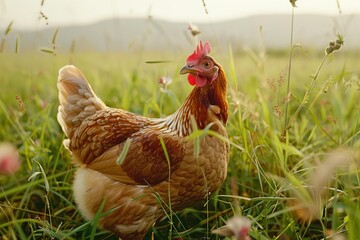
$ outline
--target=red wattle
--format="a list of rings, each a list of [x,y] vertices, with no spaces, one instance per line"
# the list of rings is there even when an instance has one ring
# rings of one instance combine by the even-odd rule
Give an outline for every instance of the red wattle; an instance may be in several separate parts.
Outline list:
[[[188,81],[192,86],[197,85],[198,87],[202,87],[206,85],[207,81],[208,80],[204,77],[200,76],[199,75],[195,76],[191,74],[189,74],[188,77]]]
[[[190,84],[190,85],[194,86],[196,83],[196,77],[191,74],[189,74],[188,77],[188,81]]]

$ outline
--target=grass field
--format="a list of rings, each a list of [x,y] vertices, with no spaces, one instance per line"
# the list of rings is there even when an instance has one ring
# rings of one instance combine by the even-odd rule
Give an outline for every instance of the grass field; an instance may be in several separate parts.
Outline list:
[[[177,213],[174,219],[172,236],[168,236],[170,225],[167,218],[150,231],[146,239],[167,239],[171,238],[194,239],[221,239],[210,231],[222,226],[235,214],[240,214],[252,220],[250,234],[253,239],[338,239],[344,235],[349,239],[356,239],[360,226],[360,150],[360,75],[359,54],[342,51],[336,52],[325,59],[318,76],[314,77],[325,54],[294,48],[291,65],[289,95],[287,91],[289,52],[218,51],[215,45],[212,56],[222,64],[228,76],[228,99],[230,106],[230,115],[227,127],[231,143],[231,154],[227,180],[219,191],[212,194],[207,201]],[[56,83],[58,69],[69,62],[77,65],[87,77],[94,90],[109,106],[123,108],[146,116],[157,117],[169,114],[177,109],[191,90],[186,78],[178,73],[191,49],[185,52],[163,54],[155,53],[79,53],[54,55],[40,52],[12,54],[7,52],[0,54],[0,97],[0,140],[14,143],[18,148],[22,162],[21,170],[12,176],[0,176],[0,236],[4,239],[117,239],[111,233],[93,228],[96,223],[84,221],[74,203],[71,187],[74,168],[70,162],[70,156],[61,144],[64,136],[56,120],[58,105]],[[173,78],[173,82],[164,89],[158,84],[159,77],[165,75]],[[150,64],[145,61],[172,60],[166,63]],[[285,129],[285,116],[289,125]],[[310,217],[319,219],[309,222]]]

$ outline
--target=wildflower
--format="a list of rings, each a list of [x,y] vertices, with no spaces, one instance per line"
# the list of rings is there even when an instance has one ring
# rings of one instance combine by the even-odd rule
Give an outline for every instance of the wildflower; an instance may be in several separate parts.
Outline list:
[[[163,76],[159,78],[158,82],[161,86],[161,89],[164,90],[165,90],[167,86],[171,84],[173,80],[171,77],[165,76]]]
[[[20,163],[18,153],[16,149],[12,144],[8,143],[0,143],[0,174],[3,175],[10,175],[14,173],[19,169],[20,165]]]
[[[298,0],[290,0],[290,2],[293,8],[294,7],[298,7],[296,5],[296,1]]]
[[[198,27],[198,26],[191,24],[189,24],[188,29],[192,35],[193,36],[195,36],[201,33],[201,32]]]
[[[237,240],[250,240],[249,234],[250,226],[251,228],[251,223],[250,219],[247,218],[242,216],[235,216],[233,217],[227,221],[226,225],[217,229],[213,230],[212,229],[212,233],[217,234],[221,236],[232,237],[232,236]]]

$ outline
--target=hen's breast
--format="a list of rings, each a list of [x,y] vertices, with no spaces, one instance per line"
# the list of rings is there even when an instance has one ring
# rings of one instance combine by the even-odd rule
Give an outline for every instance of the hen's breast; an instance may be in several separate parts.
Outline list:
[[[153,190],[160,194],[164,199],[168,199],[169,188],[171,189],[170,193],[172,201],[172,207],[175,209],[181,209],[192,204],[192,203],[206,198],[206,196],[214,192],[219,188],[226,178],[229,155],[229,144],[226,142],[214,136],[207,135],[202,138],[199,143],[199,153],[196,157],[194,154],[194,141],[192,140],[185,142],[185,154],[179,167],[171,175],[170,183],[166,181],[154,186]],[[227,139],[227,134],[225,128],[222,124],[219,124],[217,131],[218,133]]]

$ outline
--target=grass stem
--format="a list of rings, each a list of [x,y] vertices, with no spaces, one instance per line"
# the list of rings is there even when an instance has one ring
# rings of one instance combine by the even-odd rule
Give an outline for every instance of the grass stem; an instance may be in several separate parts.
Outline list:
[[[285,114],[284,120],[285,120],[283,133],[283,137],[284,139],[287,135],[288,127],[288,114],[290,95],[289,97],[290,92],[291,72],[292,63],[293,49],[293,45],[294,25],[294,8],[296,7],[292,7],[291,21],[291,25],[290,44],[290,50],[288,64],[288,74],[287,78],[286,95]]]

